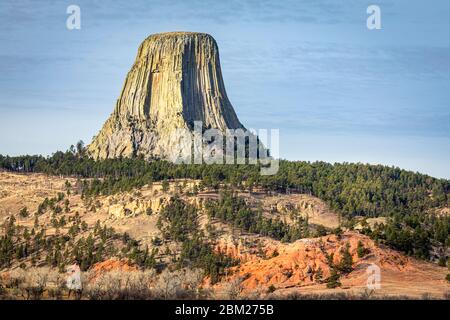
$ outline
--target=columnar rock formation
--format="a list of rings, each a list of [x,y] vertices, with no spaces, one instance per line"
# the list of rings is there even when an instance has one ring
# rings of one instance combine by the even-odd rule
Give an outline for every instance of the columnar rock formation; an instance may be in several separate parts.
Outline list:
[[[128,74],[113,113],[88,148],[90,155],[96,159],[101,158],[128,157],[134,155],[140,155],[168,158],[182,138],[173,133],[178,129],[187,129],[192,131],[195,121],[202,121],[204,128],[216,128],[220,130],[244,128],[239,121],[226,93],[221,71],[217,43],[211,36],[203,33],[175,32],[151,35],[140,45],[135,62]]]

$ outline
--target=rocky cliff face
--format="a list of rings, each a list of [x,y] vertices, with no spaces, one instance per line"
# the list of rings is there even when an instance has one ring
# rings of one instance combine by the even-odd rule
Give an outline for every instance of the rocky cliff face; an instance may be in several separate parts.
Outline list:
[[[204,128],[216,128],[220,130],[243,128],[226,94],[221,71],[217,44],[210,35],[201,33],[176,32],[151,35],[140,45],[136,59],[126,78],[124,86],[112,114],[88,148],[89,154],[96,159],[101,158],[129,157],[133,155],[139,155],[169,158],[174,150],[178,150],[182,137],[173,133],[178,129],[187,129],[192,131],[195,121],[202,121]]]

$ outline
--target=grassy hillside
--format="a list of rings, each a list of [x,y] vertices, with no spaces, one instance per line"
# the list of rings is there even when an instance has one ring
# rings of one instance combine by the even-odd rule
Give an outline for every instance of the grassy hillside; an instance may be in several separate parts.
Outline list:
[[[219,183],[225,183],[237,188],[248,189],[259,187],[280,191],[294,191],[311,194],[328,202],[331,208],[347,216],[359,215],[372,217],[387,216],[397,213],[407,214],[424,212],[432,208],[450,206],[450,181],[387,166],[362,164],[331,164],[323,162],[281,161],[279,172],[272,176],[260,176],[258,166],[252,165],[178,165],[159,160],[148,162],[141,159],[119,159],[95,161],[69,151],[64,153],[58,152],[47,158],[40,156],[5,157],[0,155],[0,168],[13,171],[30,172],[39,172],[54,175],[69,175],[84,178],[101,178],[103,181],[93,180],[85,189],[86,194],[106,194],[138,187],[153,181],[178,178],[201,179],[205,186],[219,187]]]
[[[421,258],[434,258],[444,264],[447,259],[447,249],[450,245],[450,219],[448,215],[438,213],[450,205],[450,181],[387,166],[349,163],[331,164],[323,162],[281,161],[279,172],[272,176],[261,176],[257,165],[176,165],[163,160],[146,161],[140,158],[126,159],[115,159],[95,161],[85,156],[82,148],[77,151],[57,152],[52,157],[32,156],[10,157],[0,155],[0,168],[12,171],[27,172],[38,172],[54,175],[78,176],[77,188],[81,190],[83,197],[92,197],[126,191],[157,181],[184,178],[201,180],[200,188],[206,187],[218,190],[224,187],[234,189],[251,191],[256,188],[285,192],[307,193],[322,199],[347,222],[347,226],[352,227],[352,222],[355,217],[389,217],[388,224],[377,226],[374,230],[367,228],[362,231],[377,240],[385,243],[396,249]],[[441,252],[436,256],[431,256],[434,251]]]

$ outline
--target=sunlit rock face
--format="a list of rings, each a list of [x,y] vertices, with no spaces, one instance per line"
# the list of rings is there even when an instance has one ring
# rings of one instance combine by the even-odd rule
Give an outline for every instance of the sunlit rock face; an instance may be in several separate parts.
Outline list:
[[[193,131],[195,121],[201,121],[204,128],[215,128],[223,132],[227,129],[243,129],[227,96],[222,76],[217,43],[210,35],[202,33],[182,32],[175,32],[151,35],[140,45],[136,59],[126,78],[122,91],[113,112],[99,133],[88,147],[89,154],[96,159],[137,156],[142,155],[147,158],[154,157],[169,159],[180,152],[191,153],[191,146],[183,147],[181,129]]]

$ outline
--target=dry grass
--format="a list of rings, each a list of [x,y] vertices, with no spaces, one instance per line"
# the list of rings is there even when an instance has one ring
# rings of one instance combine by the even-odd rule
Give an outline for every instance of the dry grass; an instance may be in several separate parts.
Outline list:
[[[138,300],[161,299],[205,299],[211,297],[210,291],[202,289],[203,271],[196,269],[182,269],[171,272],[167,270],[158,275],[154,270],[125,272],[117,271],[109,271],[100,274],[88,271],[82,274],[82,285],[81,299],[96,300]],[[16,269],[2,276],[0,286],[0,299],[21,299],[30,300],[53,299],[57,300],[74,299],[74,296],[69,297],[69,292],[66,286],[66,275],[59,273],[56,269],[40,268],[27,269],[29,270]]]
[[[373,291],[367,290],[360,293],[347,293],[343,292],[329,293],[316,293],[318,294],[310,293],[293,293],[288,295],[281,298],[279,297],[269,296],[268,299],[275,299],[298,300],[415,300],[419,299],[410,296],[402,295],[376,295]],[[439,299],[429,294],[425,293],[419,300],[439,300]],[[447,300],[448,298],[444,297],[443,299]]]

